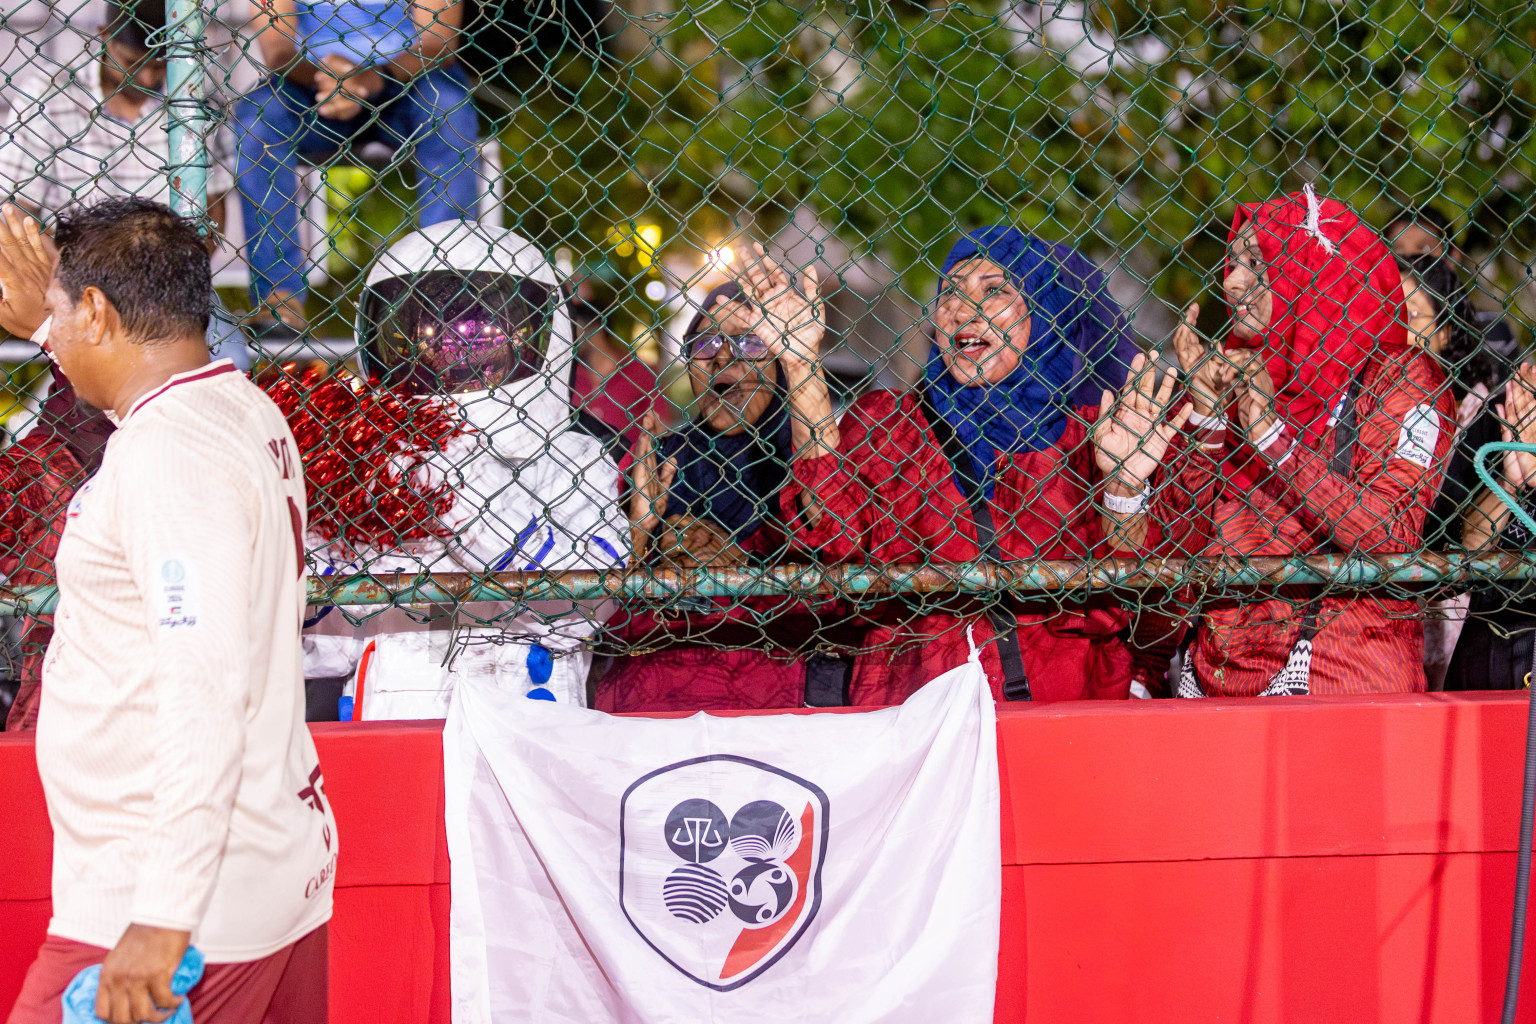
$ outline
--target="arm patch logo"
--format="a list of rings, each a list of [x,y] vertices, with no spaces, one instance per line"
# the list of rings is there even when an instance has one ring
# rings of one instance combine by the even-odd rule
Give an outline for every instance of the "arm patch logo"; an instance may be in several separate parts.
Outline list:
[[[1414,407],[1405,417],[1394,453],[1395,457],[1407,460],[1425,469],[1429,468],[1438,444],[1440,429],[1440,416],[1430,404],[1421,404]]]

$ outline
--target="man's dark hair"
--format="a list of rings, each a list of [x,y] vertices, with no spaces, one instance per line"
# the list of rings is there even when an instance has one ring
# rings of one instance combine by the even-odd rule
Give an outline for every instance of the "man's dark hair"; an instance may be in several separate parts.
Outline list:
[[[176,214],[162,204],[136,197],[113,197],[87,206],[70,208],[59,215],[54,232],[59,255],[56,277],[72,302],[78,302],[87,286],[97,287],[115,307],[131,340],[138,342],[205,334],[211,313],[212,284],[209,253],[194,222]]]
[[[1450,244],[1454,243],[1451,222],[1446,216],[1433,206],[1425,205],[1401,209],[1387,222],[1385,234],[1389,245],[1404,227],[1417,226],[1436,236],[1444,242]]]
[[[151,35],[165,27],[165,4],[159,0],[107,0],[106,8],[107,12],[106,37],[140,54],[146,54],[161,49],[158,38],[151,44]]]

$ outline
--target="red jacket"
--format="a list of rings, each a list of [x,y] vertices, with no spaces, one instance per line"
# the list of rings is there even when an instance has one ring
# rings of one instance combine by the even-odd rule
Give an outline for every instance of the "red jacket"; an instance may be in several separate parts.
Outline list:
[[[66,521],[68,504],[86,475],[68,446],[41,428],[0,453],[0,546],[0,571],[12,586],[56,584],[53,561]],[[24,618],[22,639],[23,660],[19,690],[7,716],[7,731],[34,730],[41,696],[41,664],[52,633],[52,615]]]
[[[880,391],[861,396],[841,421],[839,455],[797,461],[782,500],[786,521],[795,524],[795,540],[829,563],[965,563],[980,557],[970,507],[958,489],[942,447],[928,425],[916,394]],[[1001,456],[991,505],[1000,550],[1006,559],[1084,558],[1105,553],[1094,493],[1100,481],[1086,427],[1098,417],[1096,406],[1076,409],[1057,445],[1042,451]],[[927,596],[918,611],[912,599],[888,601],[868,613],[869,631],[853,672],[853,704],[896,704],[932,678],[966,661],[966,626],[972,626],[977,644],[990,642],[994,633],[975,600],[951,594]],[[1118,607],[1088,607],[1055,597],[1018,613],[1020,650],[1035,700],[1127,697],[1136,671],[1124,639],[1130,617]],[[994,644],[982,652],[995,695],[1001,700],[1003,675]],[[801,490],[814,491],[823,511],[814,527],[800,513]]]
[[[1190,430],[1178,463],[1177,475],[1153,502],[1153,514],[1165,537],[1165,550],[1174,555],[1285,555],[1335,551],[1380,554],[1418,550],[1426,516],[1434,501],[1455,433],[1454,405],[1438,362],[1420,348],[1400,346],[1374,357],[1367,367],[1357,407],[1359,434],[1349,477],[1339,475],[1329,466],[1336,428],[1330,420],[1314,448],[1288,426],[1261,455],[1224,428]],[[1310,689],[1314,694],[1423,691],[1422,624],[1417,600],[1359,594],[1327,597],[1322,601],[1312,659]],[[1225,597],[1201,606],[1203,624],[1190,650],[1201,688],[1209,695],[1246,696],[1256,695],[1282,666],[1301,628],[1302,613],[1312,594],[1285,588],[1245,602]],[[1257,483],[1245,494],[1223,473],[1239,461]]]

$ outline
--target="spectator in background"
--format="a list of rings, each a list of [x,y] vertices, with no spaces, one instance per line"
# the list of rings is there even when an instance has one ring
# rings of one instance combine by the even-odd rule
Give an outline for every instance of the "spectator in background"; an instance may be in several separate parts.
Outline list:
[[[349,144],[378,140],[394,148],[410,147],[417,165],[417,202],[421,226],[474,217],[478,206],[478,120],[466,75],[454,59],[465,6],[454,0],[260,0],[258,43],[271,75],[237,104],[235,115],[239,144],[238,178],[258,330],[304,330],[305,266],[299,239],[298,158],[324,159]]]
[[[626,563],[628,524],[619,503],[621,477],[612,442],[573,415],[569,387],[575,345],[560,279],[539,248],[513,232],[464,221],[442,223],[410,233],[379,256],[365,278],[355,337],[368,387],[355,388],[345,377],[281,372],[269,389],[300,438],[310,501],[308,552],[315,574],[608,570]],[[598,599],[568,600],[553,596],[478,608],[472,620],[455,621],[455,610],[383,609],[360,620],[320,610],[305,632],[305,666],[317,694],[344,675],[354,720],[445,717],[457,681],[476,676],[534,699],[586,705],[591,661],[589,639],[613,612],[613,603]],[[335,458],[313,457],[330,448]]]
[[[165,99],[166,62],[160,45],[151,45],[150,36],[164,27],[164,4],[153,0],[107,3],[107,21],[99,30],[99,51],[95,58],[52,75],[31,67],[16,74],[8,91],[12,109],[0,127],[0,186],[23,208],[49,222],[65,207],[117,195],[132,195],[164,202],[169,196],[168,108]],[[210,208],[217,217],[222,197],[233,185],[229,170],[233,148],[230,133],[221,129],[211,135]]]
[[[1413,257],[1398,257],[1408,318],[1408,340],[1432,353],[1446,371],[1457,410],[1455,431],[1458,441],[1482,411],[1490,392],[1497,387],[1495,360],[1479,344],[1459,276],[1449,258],[1425,253]],[[1432,601],[1425,619],[1425,668],[1429,690],[1440,690],[1467,612],[1469,596],[1464,593]],[[1425,548],[1435,550],[1460,546],[1462,513],[1468,499],[1478,488],[1474,480],[1459,480],[1454,456],[1434,509],[1425,526]]]
[[[1453,243],[1450,220],[1436,208],[1425,205],[1421,207],[1400,209],[1385,226],[1384,235],[1394,255],[1401,257],[1431,256],[1446,257],[1459,261],[1462,255]]]
[[[1454,266],[1468,272],[1465,256],[1456,244],[1449,219],[1432,206],[1401,209],[1386,225],[1384,235],[1394,254],[1402,259],[1425,256],[1446,258]],[[1507,377],[1519,361],[1520,347],[1512,326],[1500,311],[1478,311],[1468,305],[1469,323],[1480,337],[1482,346],[1497,363],[1494,374],[1501,379]]]
[[[1520,689],[1526,686],[1533,668],[1533,638],[1536,634],[1536,587],[1529,581],[1520,580],[1488,585],[1472,591],[1468,613],[1445,678],[1446,690]],[[1497,440],[1536,443],[1536,367],[1524,363],[1504,388],[1504,401],[1475,420],[1461,440],[1447,476],[1460,490],[1477,496],[1466,508],[1460,524],[1463,544],[1470,554],[1490,549],[1523,550],[1536,546],[1536,539],[1498,494],[1484,486],[1475,474],[1473,455],[1481,445]],[[1501,492],[1514,498],[1527,515],[1536,510],[1536,455],[1507,451],[1501,460],[1489,460]]]
[[[1103,272],[1078,252],[1003,225],[964,234],[944,259],[932,320],[936,333],[923,384],[911,392],[868,391],[829,432],[837,450],[796,461],[783,501],[786,511],[804,508],[794,520],[796,542],[830,562],[912,563],[1084,558],[1138,548],[1145,538],[1122,533],[1121,522],[1144,506],[1144,486],[1182,420],[1163,421],[1174,381],[1153,395],[1127,319],[1110,295]],[[1125,641],[1130,616],[1118,605],[1072,606],[1053,613],[947,600],[941,609],[890,601],[870,613],[871,627],[852,680],[852,704],[898,704],[931,679],[966,662],[971,627],[997,699],[1117,699],[1128,697],[1139,672]],[[1125,381],[1119,403],[1105,386]]]
[[[1480,411],[1489,395],[1501,382],[1496,359],[1484,348],[1472,311],[1466,300],[1466,290],[1454,263],[1445,256],[1423,253],[1415,256],[1398,256],[1409,323],[1409,342],[1433,353],[1447,374],[1457,408],[1457,422],[1464,429]]]
[[[1415,552],[1451,446],[1455,411],[1438,362],[1408,340],[1401,276],[1380,238],[1339,201],[1318,198],[1310,189],[1237,209],[1222,286],[1232,313],[1228,344],[1208,350],[1194,333],[1195,305],[1173,341],[1196,408],[1191,434],[1179,452],[1176,477],[1158,497],[1153,514],[1168,533],[1169,553],[1237,558],[1340,552]],[[1192,627],[1178,689],[1180,696],[1236,696],[1418,691],[1425,689],[1422,618],[1418,602],[1373,594],[1333,596],[1283,588],[1207,603]]]
[[[633,448],[641,421],[651,416],[662,425],[670,421],[670,410],[654,370],[631,351],[614,340],[605,314],[587,300],[576,298],[570,304],[573,325],[578,339],[577,363],[573,387],[573,404],[600,420],[623,438],[627,447]]]
[[[123,194],[168,202],[168,108],[162,91],[166,74],[165,58],[149,37],[164,26],[165,7],[159,0],[107,4],[107,22],[99,29],[100,55],[78,67],[63,69],[51,77],[33,69],[17,74],[10,91],[11,110],[0,125],[0,190],[21,208],[49,223],[65,208]],[[223,196],[231,187],[232,142],[229,132],[221,127],[210,134],[209,209],[216,226],[222,227]],[[207,337],[215,358],[230,358],[243,370],[251,366],[243,332],[217,301]],[[6,326],[29,338],[42,321]]]
[[[652,441],[661,424],[653,414],[643,418],[631,466],[630,513],[634,558],[673,568],[777,563],[788,560],[779,499],[795,449],[795,429],[787,390],[797,365],[783,365],[782,324],[805,322],[805,349],[814,354],[822,332],[814,278],[808,278],[804,297],[793,289],[781,269],[770,267],[747,278],[746,288],[734,281],[717,287],[704,300],[683,339],[690,383],[701,410],[698,418]],[[776,648],[807,646],[819,629],[813,612],[797,599],[762,598],[743,601],[698,601],[693,609],[654,613],[637,604],[627,607],[611,627],[629,649],[661,648],[616,658],[598,685],[594,706],[609,712],[801,707],[809,691],[835,694],[827,703],[843,703],[847,665],[835,659],[813,656],[809,659],[763,650],[764,622],[771,622]],[[811,387],[826,394],[818,364],[809,367]]]

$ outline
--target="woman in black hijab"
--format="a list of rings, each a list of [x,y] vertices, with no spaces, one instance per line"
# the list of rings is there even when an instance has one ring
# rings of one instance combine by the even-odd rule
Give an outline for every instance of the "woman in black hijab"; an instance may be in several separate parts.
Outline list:
[[[687,565],[744,564],[748,550],[766,554],[764,544],[778,548],[783,535],[773,530],[778,493],[788,476],[793,440],[781,369],[755,330],[760,316],[735,281],[718,286],[707,296],[682,341],[691,385],[698,405],[698,418],[653,442],[657,425],[653,417],[644,418],[634,454],[630,508],[636,559],[652,553],[664,562]]]
[[[684,336],[683,351],[699,415],[680,429],[656,439],[657,420],[646,416],[630,461],[632,545],[637,563],[673,568],[740,566],[790,561],[779,501],[797,445],[796,420],[819,423],[831,417],[831,403],[818,366],[808,376],[800,366],[784,366],[775,339],[764,337],[771,323],[803,323],[799,341],[814,349],[821,335],[815,277],[808,275],[801,293],[788,286],[788,278],[772,268],[785,286],[777,292],[775,306],[794,305],[798,309],[767,311],[736,282],[723,283],[706,297]],[[747,599],[698,599],[653,610],[634,606],[611,623],[612,635],[627,648],[660,648],[615,658],[598,685],[593,706],[608,711],[717,710],[799,707],[827,692],[837,704],[846,682],[846,662],[802,653],[831,640],[802,600],[785,598]]]

